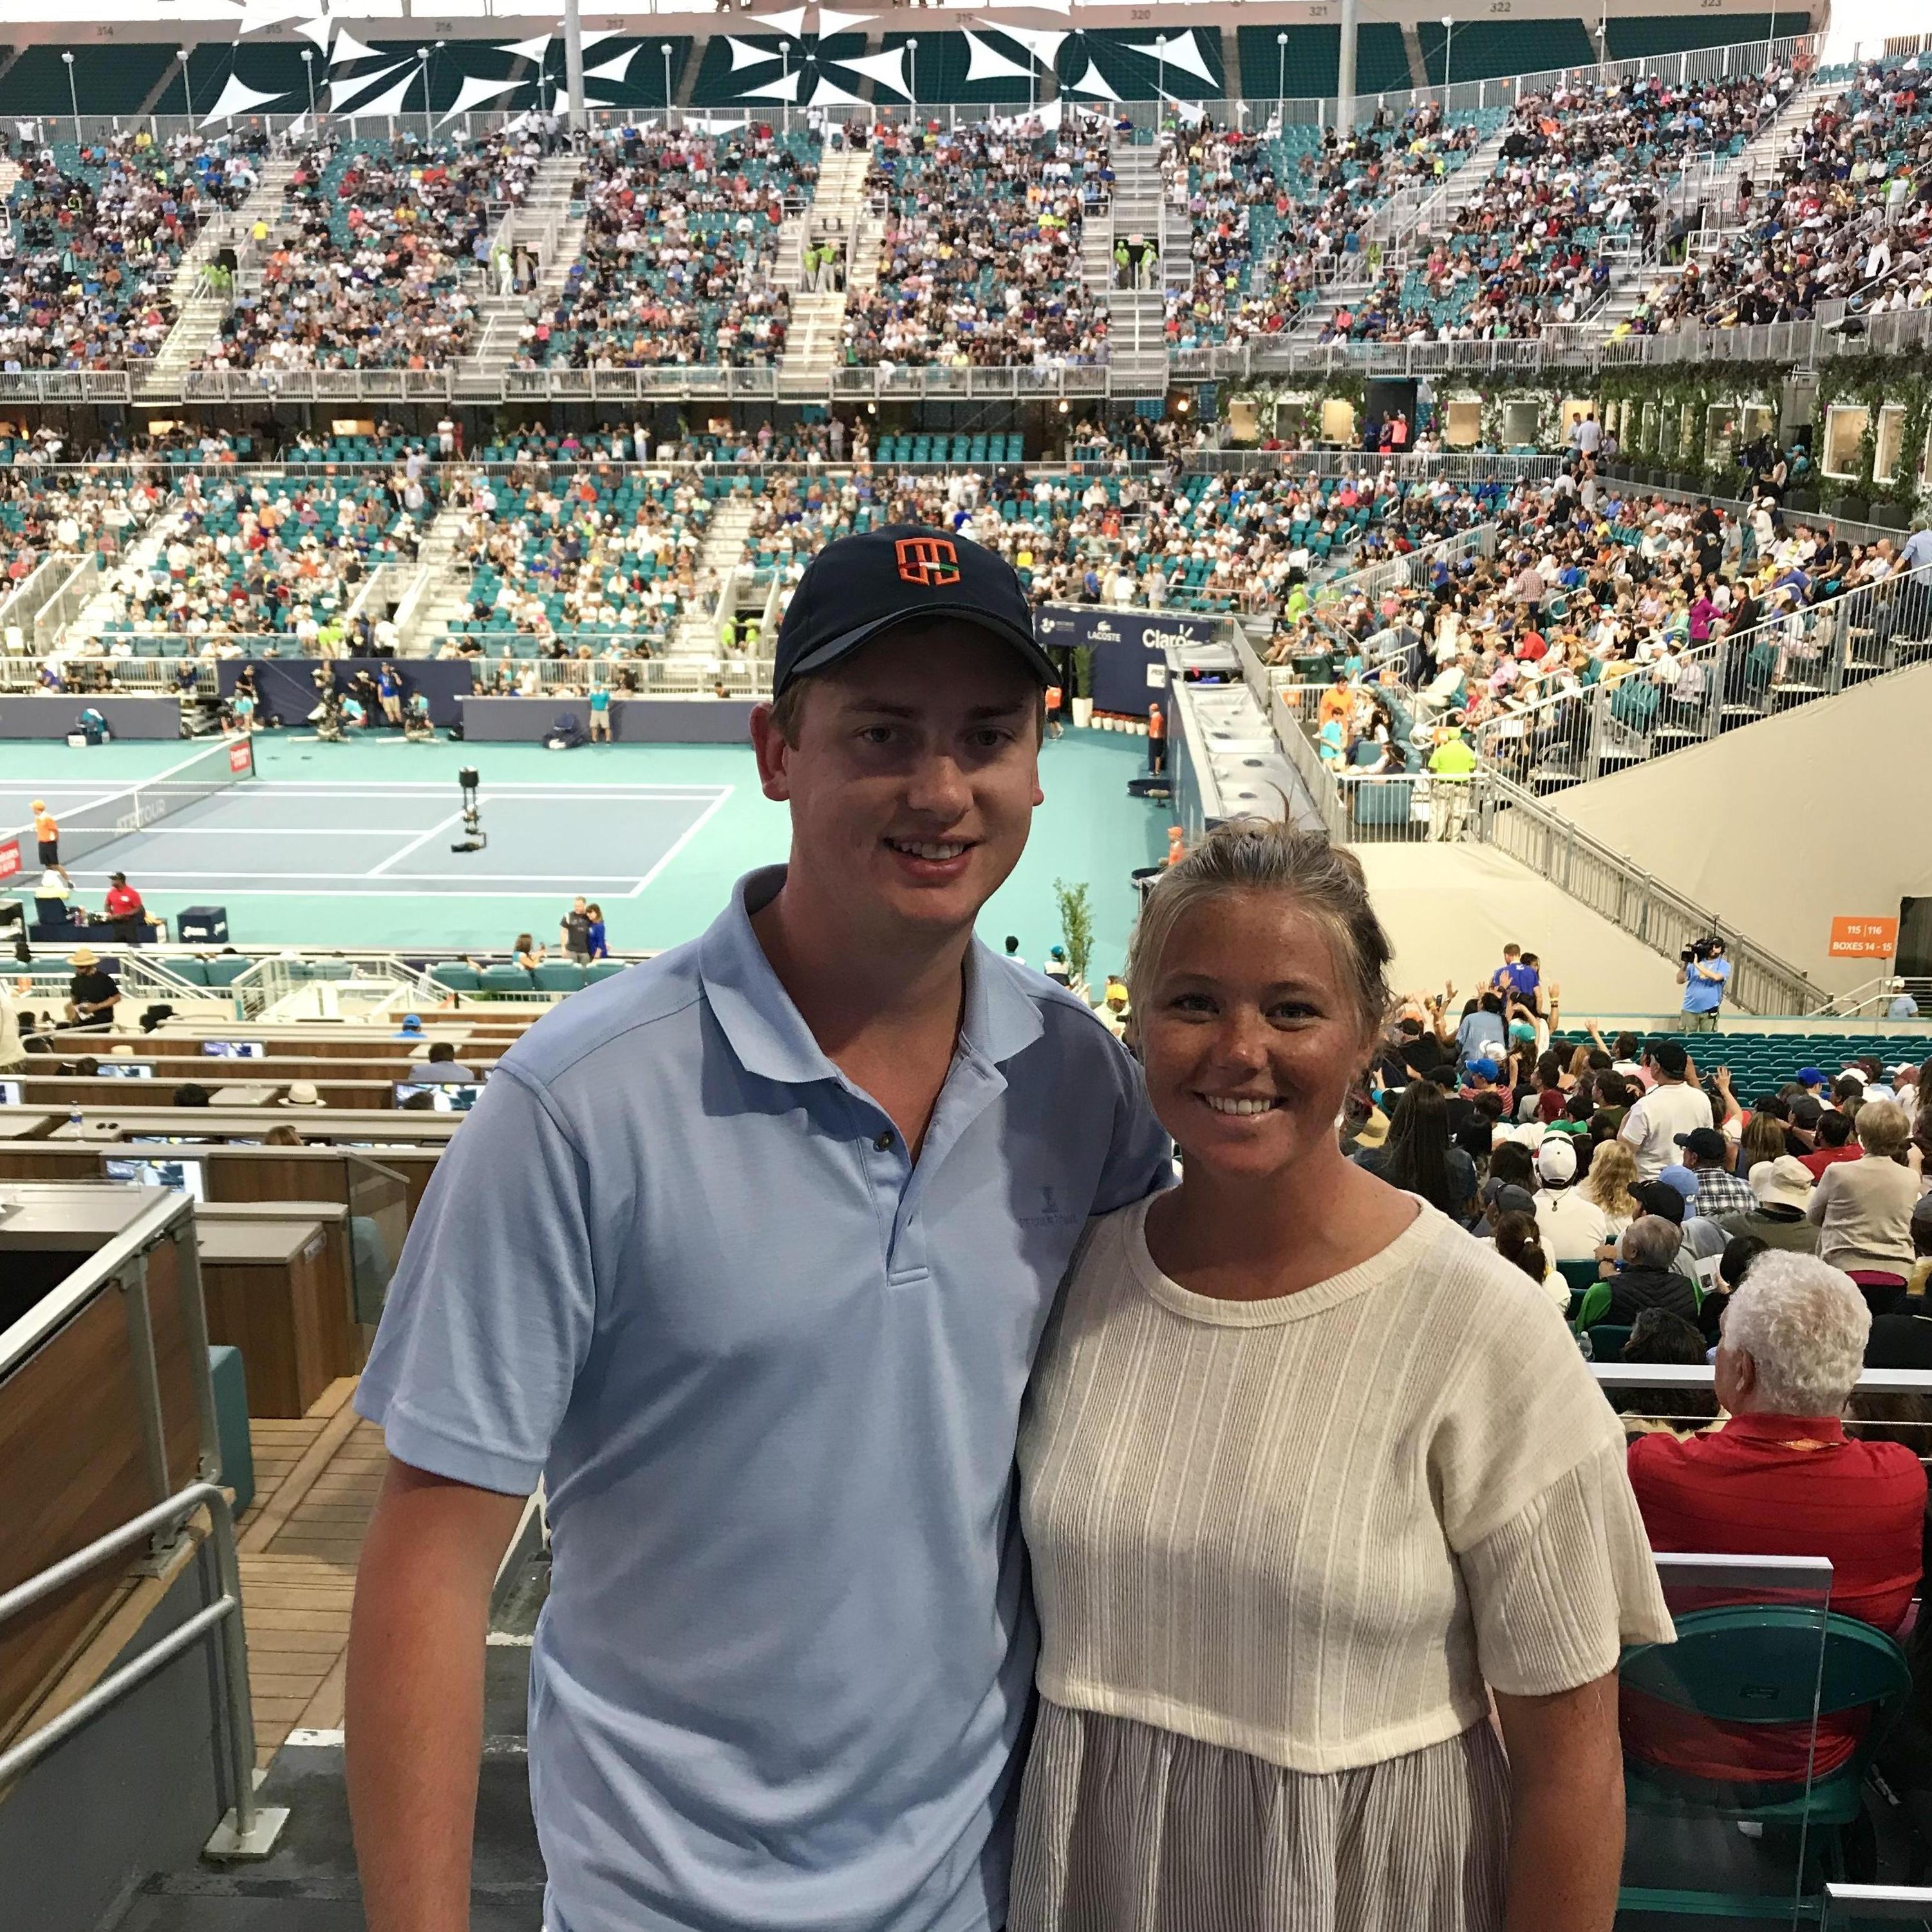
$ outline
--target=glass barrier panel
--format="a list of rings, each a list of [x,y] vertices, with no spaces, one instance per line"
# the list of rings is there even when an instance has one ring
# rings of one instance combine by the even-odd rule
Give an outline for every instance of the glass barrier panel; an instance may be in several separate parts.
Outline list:
[[[1932,1932],[1932,1890],[1905,1886],[1828,1882],[1822,1912],[1819,1922],[1820,1932],[1866,1932],[1866,1928],[1880,1926],[1902,1928],[1907,1932]]]
[[[389,1282],[400,1258],[408,1226],[408,1183],[404,1177],[365,1156],[350,1153],[346,1157],[349,1180],[351,1269],[356,1321],[370,1330],[380,1321]]]
[[[1847,1780],[1855,1806],[1862,1773],[1864,1710],[1843,1706],[1844,1691],[1864,1682],[1839,1652],[1861,1640],[1841,1632],[1829,1616],[1832,1564],[1821,1558],[1658,1554],[1656,1564],[1678,1634],[1676,1643],[1628,1649],[1620,1669],[1619,1714],[1624,1756],[1627,1834],[1618,1926],[1635,1928],[1696,1916],[1778,1926],[1815,1913],[1823,1881],[1824,1816],[1841,1805]]]

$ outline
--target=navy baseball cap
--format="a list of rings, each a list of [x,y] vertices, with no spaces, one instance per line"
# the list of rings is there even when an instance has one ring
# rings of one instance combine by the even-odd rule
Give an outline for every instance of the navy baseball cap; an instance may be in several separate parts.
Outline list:
[[[798,677],[825,670],[894,626],[920,619],[952,618],[970,622],[1010,644],[1042,687],[1058,681],[1054,668],[1035,639],[1032,614],[1016,572],[984,546],[937,529],[898,524],[836,540],[818,553],[802,574],[785,613],[776,644],[773,688],[776,697]]]

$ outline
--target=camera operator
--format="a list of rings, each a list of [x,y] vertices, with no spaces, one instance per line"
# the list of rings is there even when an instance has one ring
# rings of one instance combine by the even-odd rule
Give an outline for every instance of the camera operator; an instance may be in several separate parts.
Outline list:
[[[1731,973],[1731,965],[1725,955],[1725,942],[1720,938],[1714,937],[1696,942],[1682,950],[1676,980],[1685,988],[1682,1006],[1684,1030],[1688,1032],[1716,1031],[1720,1009]]]

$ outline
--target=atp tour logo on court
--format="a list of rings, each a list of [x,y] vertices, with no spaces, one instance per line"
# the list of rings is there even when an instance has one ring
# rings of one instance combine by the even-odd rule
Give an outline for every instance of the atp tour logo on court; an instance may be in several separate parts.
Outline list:
[[[945,538],[921,536],[898,539],[895,546],[899,574],[903,580],[929,589],[958,583],[961,574],[956,545]]]

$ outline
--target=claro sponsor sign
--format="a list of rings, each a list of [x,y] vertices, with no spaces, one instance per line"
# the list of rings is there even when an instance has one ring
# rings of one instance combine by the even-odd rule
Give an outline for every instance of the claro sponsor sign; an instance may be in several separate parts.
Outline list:
[[[1167,685],[1166,652],[1171,648],[1202,646],[1214,640],[1213,620],[1184,618],[1166,612],[1141,612],[1049,604],[1040,608],[1035,626],[1040,643],[1048,649],[1090,648],[1094,652],[1093,694],[1096,710],[1144,717],[1148,704],[1160,699]]]

